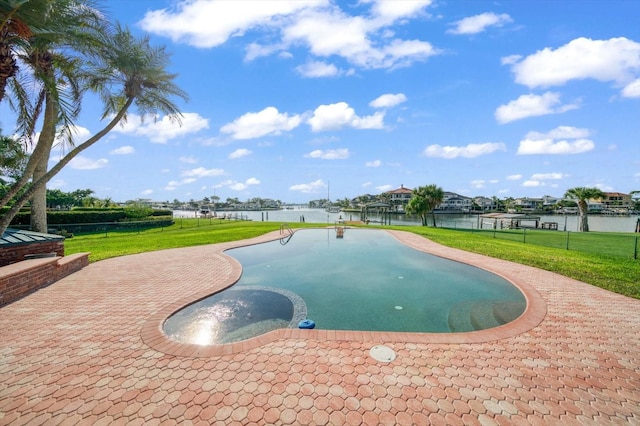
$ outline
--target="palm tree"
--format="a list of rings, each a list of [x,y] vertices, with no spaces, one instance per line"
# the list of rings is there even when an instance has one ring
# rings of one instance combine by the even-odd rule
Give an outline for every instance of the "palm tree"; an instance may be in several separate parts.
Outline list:
[[[55,165],[41,177],[33,182],[31,186],[15,203],[8,213],[4,215],[0,221],[0,233],[4,231],[19,209],[33,196],[34,192],[54,176],[77,155],[94,144],[111,131],[117,124],[126,119],[129,108],[134,104],[140,116],[157,118],[160,112],[166,114],[169,119],[181,123],[181,115],[175,103],[170,99],[173,95],[187,100],[187,94],[173,83],[176,75],[167,73],[168,55],[163,48],[154,48],[150,46],[148,38],[137,39],[125,28],[117,26],[113,35],[106,36],[102,46],[98,47],[94,58],[83,68],[86,72],[83,77],[91,90],[97,91],[103,101],[104,107],[102,118],[110,118],[105,127],[83,143],[74,147]],[[3,198],[0,208],[9,201]]]
[[[591,199],[601,199],[605,195],[599,188],[576,187],[567,190],[564,196],[565,197],[576,201],[578,205],[579,215],[579,231],[587,232],[589,231],[588,220],[588,206],[587,201]]]
[[[65,24],[54,36],[41,37],[35,36],[30,39],[30,49],[23,59],[24,63],[28,64],[41,84],[35,105],[33,117],[28,117],[27,125],[30,131],[39,116],[41,105],[45,103],[45,111],[49,110],[53,114],[47,114],[37,143],[44,149],[34,169],[32,178],[35,182],[47,172],[50,152],[56,138],[56,130],[59,124],[66,141],[72,146],[71,128],[80,111],[82,95],[79,79],[79,61],[76,55],[89,51],[100,43],[98,35],[105,29],[105,24],[98,10],[83,6],[84,0],[66,0],[56,2],[47,18],[58,25]],[[47,232],[46,195],[46,183],[35,191],[31,203],[31,230]],[[58,53],[63,50],[72,54],[68,55]]]
[[[431,211],[433,219],[433,226],[436,227],[436,223],[434,211],[435,207],[442,203],[444,196],[444,192],[442,188],[434,184],[430,184],[430,185],[419,187],[413,190],[412,197],[409,201],[406,207],[407,213],[414,214],[419,214],[421,218],[423,226],[427,226],[427,216]]]
[[[85,54],[89,54],[103,36],[98,37],[106,28],[107,23],[100,12],[91,6],[91,0],[15,1],[4,2],[0,10],[4,10],[10,2],[13,8],[5,21],[5,35],[15,35],[4,39],[7,54],[6,59],[15,62],[17,58],[32,71],[19,74],[15,68],[9,80],[3,79],[2,94],[7,84],[14,97],[8,99],[10,106],[18,113],[17,128],[27,143],[31,143],[31,137],[35,131],[35,126],[44,110],[43,124],[36,146],[23,174],[16,183],[15,189],[21,188],[30,179],[36,181],[47,172],[49,156],[56,136],[56,129],[59,124],[67,140],[71,141],[71,130],[80,110],[81,93],[78,76],[79,59]],[[46,184],[34,192],[31,205],[31,228],[37,231],[46,231]],[[13,52],[9,50],[11,39],[17,47]],[[22,32],[12,31],[12,27],[22,28]],[[34,103],[30,98],[31,94],[34,98]]]
[[[24,150],[21,144],[16,140],[8,136],[0,135],[0,176],[8,176],[12,177],[20,174],[24,168],[28,155]]]
[[[19,70],[18,62],[13,52],[28,45],[28,39],[32,36],[35,29],[40,27],[40,23],[45,15],[51,1],[49,0],[35,0],[29,3],[29,7],[23,7],[28,2],[16,0],[2,0],[0,3],[0,101],[4,100],[6,88],[8,81],[16,76]]]

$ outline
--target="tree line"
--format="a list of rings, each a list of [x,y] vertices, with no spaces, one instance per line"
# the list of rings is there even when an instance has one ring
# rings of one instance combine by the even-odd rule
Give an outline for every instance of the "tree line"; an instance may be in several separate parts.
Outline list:
[[[423,226],[427,226],[428,219],[428,215],[431,214],[433,219],[433,225],[435,228],[436,224],[434,211],[437,206],[442,203],[444,196],[444,192],[442,188],[434,184],[423,186],[413,189],[412,196],[405,209],[407,213],[420,215]],[[579,231],[589,232],[588,217],[588,201],[594,199],[602,199],[605,194],[599,188],[579,187],[569,188],[565,193],[564,197],[570,200],[574,200],[578,206],[579,220]]]

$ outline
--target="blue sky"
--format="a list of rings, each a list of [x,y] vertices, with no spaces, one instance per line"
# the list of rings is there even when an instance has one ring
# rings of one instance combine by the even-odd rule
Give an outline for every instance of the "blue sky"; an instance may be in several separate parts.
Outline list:
[[[190,95],[187,103],[178,102],[184,115],[182,128],[170,124],[165,116],[142,123],[132,110],[128,123],[89,149],[52,180],[48,187],[68,191],[89,188],[99,197],[123,201],[141,198],[162,201],[199,199],[216,195],[222,199],[259,197],[299,203],[328,196],[333,200],[397,188],[433,184],[465,196],[529,197],[562,196],[569,187],[585,186],[626,193],[640,189],[640,1],[585,1],[418,1],[323,1],[110,0],[104,3],[105,12],[138,34],[149,34],[154,45],[165,45],[172,56],[170,71],[180,74],[175,82]],[[99,104],[87,99],[78,126],[79,142],[101,129]],[[4,104],[0,109],[3,131],[8,132],[10,116]]]

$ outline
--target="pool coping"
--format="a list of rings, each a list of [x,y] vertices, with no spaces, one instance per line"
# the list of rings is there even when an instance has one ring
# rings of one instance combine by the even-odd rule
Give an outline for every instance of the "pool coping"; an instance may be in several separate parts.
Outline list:
[[[242,266],[237,260],[223,252],[230,249],[283,239],[283,235],[276,231],[254,238],[227,243],[215,244],[215,254],[220,254],[224,260],[228,262],[231,270],[228,280],[220,286],[191,294],[169,304],[149,317],[141,328],[140,335],[144,343],[156,350],[169,355],[189,357],[208,357],[233,354],[250,350],[281,339],[311,339],[329,341],[351,341],[369,343],[439,343],[444,344],[483,343],[513,337],[533,329],[543,321],[547,313],[547,304],[536,290],[517,275],[505,272],[496,267],[494,262],[486,262],[487,256],[472,253],[442,246],[422,236],[405,231],[387,230],[378,230],[390,234],[402,243],[417,250],[443,258],[477,267],[498,275],[516,286],[526,298],[526,308],[522,315],[509,323],[490,329],[470,332],[444,333],[388,332],[348,330],[330,330],[289,328],[276,330],[245,340],[227,344],[207,346],[183,343],[170,339],[162,330],[165,320],[179,310],[204,298],[230,287],[238,281],[242,273]]]

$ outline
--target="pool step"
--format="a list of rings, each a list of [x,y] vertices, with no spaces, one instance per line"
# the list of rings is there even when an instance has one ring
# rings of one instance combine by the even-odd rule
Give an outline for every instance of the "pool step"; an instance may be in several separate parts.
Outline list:
[[[449,328],[454,332],[461,332],[482,330],[499,326],[515,319],[521,314],[524,309],[524,302],[510,302],[490,300],[484,300],[482,301],[473,301],[465,302],[455,305],[450,311],[448,319]]]
[[[518,318],[524,311],[526,307],[526,302],[518,302],[514,301],[510,302],[502,301],[504,302],[498,302],[494,304],[494,316],[501,324],[505,324],[514,320]]]

